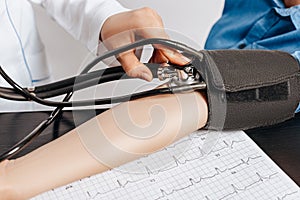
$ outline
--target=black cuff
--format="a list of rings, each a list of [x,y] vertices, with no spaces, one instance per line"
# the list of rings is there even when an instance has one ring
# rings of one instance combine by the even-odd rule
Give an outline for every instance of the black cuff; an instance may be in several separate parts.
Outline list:
[[[203,56],[202,58],[194,59],[193,64],[201,74],[207,85],[207,94],[209,109],[209,119],[206,127],[209,129],[221,130],[226,129],[242,129],[244,130],[261,126],[267,126],[281,122],[293,117],[298,104],[300,100],[300,93],[299,64],[294,57],[287,53],[276,51],[252,50],[216,50],[214,51],[200,51]]]

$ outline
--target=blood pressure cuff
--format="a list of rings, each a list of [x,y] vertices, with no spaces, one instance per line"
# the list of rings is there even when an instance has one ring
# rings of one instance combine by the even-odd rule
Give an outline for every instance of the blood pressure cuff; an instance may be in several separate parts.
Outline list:
[[[209,109],[209,119],[206,127],[209,129],[221,130],[226,129],[248,129],[263,126],[267,126],[282,122],[294,116],[294,113],[300,100],[300,94],[299,63],[288,53],[277,51],[249,50],[215,50],[211,51],[199,51],[203,58],[194,60],[194,65],[201,74],[207,85],[207,97]]]

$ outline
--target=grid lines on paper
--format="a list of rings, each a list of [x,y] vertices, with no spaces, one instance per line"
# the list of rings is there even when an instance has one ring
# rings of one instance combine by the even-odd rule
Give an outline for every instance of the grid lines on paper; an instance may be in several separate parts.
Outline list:
[[[300,199],[300,192],[299,187],[280,170],[258,147],[245,133],[241,131],[235,132],[224,132],[220,133],[217,141],[210,151],[205,154],[201,150],[205,142],[204,138],[211,132],[197,132],[160,151],[132,162],[113,170],[87,178],[43,194],[35,198],[35,200],[54,199],[61,199],[65,200],[74,199],[84,200],[103,199],[139,199],[143,200],[190,199],[218,200],[233,199],[270,199],[279,200]]]

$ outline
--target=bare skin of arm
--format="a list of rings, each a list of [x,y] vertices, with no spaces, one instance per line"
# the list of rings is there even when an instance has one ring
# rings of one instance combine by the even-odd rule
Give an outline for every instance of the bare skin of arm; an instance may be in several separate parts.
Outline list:
[[[122,104],[111,109],[94,118],[81,126],[76,128],[60,138],[22,157],[15,160],[6,160],[0,164],[0,200],[13,199],[27,199],[46,191],[66,184],[88,176],[100,173],[128,162],[140,157],[156,151],[184,136],[204,126],[207,118],[207,106],[204,97],[198,93],[189,93],[191,94],[171,95],[166,95],[146,98]],[[164,38],[168,38],[168,36],[163,30],[163,23],[160,16],[153,10],[149,8],[142,8],[135,10],[121,13],[114,15],[107,19],[103,26],[99,37],[104,41],[112,36],[121,32],[127,31],[123,38],[121,43],[115,41],[104,44],[113,49],[134,42],[135,32],[127,30],[140,30],[138,35],[147,38],[157,37]],[[78,132],[84,132],[89,129],[89,132],[102,133],[114,145],[121,149],[120,154],[116,153],[113,157],[112,163],[103,162],[83,141],[83,139]],[[152,74],[148,68],[138,60],[133,50],[117,56],[119,61],[128,75],[141,78],[148,81],[152,80]],[[159,50],[155,50],[151,62],[164,63],[170,61],[177,64],[183,65],[190,61],[173,49],[160,48]],[[150,110],[156,106],[163,108],[165,115],[163,127],[151,137],[142,139],[137,139],[130,134],[138,135],[146,132],[150,134],[154,127],[148,126],[152,121],[152,117],[159,120],[161,115],[148,117]],[[131,122],[125,130],[122,129],[115,118],[115,112],[129,108]],[[134,125],[139,123],[144,129],[134,133],[126,131]],[[181,115],[183,105],[190,111],[191,115]],[[105,152],[110,150],[107,147],[100,146],[97,152]],[[191,119],[185,120],[184,128],[178,125],[182,124],[182,117],[185,118],[191,117]],[[144,27],[149,28],[155,28],[162,31],[150,31]],[[101,124],[101,130],[93,125],[98,123]],[[131,152],[125,156],[122,152]],[[120,21],[125,21],[128,23],[120,23]]]
[[[38,194],[49,190],[72,182],[85,177],[100,173],[114,167],[119,166],[132,160],[156,151],[192,132],[201,128],[206,124],[208,113],[207,104],[204,96],[196,91],[192,93],[173,95],[164,95],[145,98],[121,104],[99,115],[78,127],[56,140],[51,142],[28,154],[15,160],[11,160],[0,163],[0,199],[28,199]],[[94,121],[99,124],[103,133],[113,145],[125,152],[129,152],[133,156],[113,155],[113,165],[107,164],[105,160],[99,160],[82,140],[79,135],[79,131],[97,132],[99,128],[94,128],[90,126]],[[140,134],[143,139],[132,137],[121,128],[115,117],[115,112],[123,108],[128,110],[131,123],[128,128],[134,124],[144,128]],[[149,126],[155,119],[159,120],[163,119],[163,126],[159,127],[158,131],[150,137],[144,138],[142,134],[150,131],[154,127]],[[163,118],[161,112],[150,112],[155,106],[163,112]],[[107,151],[108,149],[99,144],[99,151]]]
[[[290,7],[295,6],[300,4],[300,0],[284,0],[284,3],[286,7]]]

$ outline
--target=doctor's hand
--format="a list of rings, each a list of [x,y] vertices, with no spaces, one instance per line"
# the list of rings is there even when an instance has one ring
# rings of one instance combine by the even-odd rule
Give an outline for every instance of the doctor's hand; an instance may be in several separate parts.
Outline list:
[[[167,39],[169,37],[164,30],[164,26],[161,17],[153,10],[149,8],[142,8],[135,10],[116,14],[108,18],[105,22],[102,28],[100,36],[106,47],[110,49],[114,49],[131,43],[135,41],[136,37],[145,38],[163,38]],[[127,74],[132,77],[140,78],[149,81],[151,81],[153,77],[151,71],[142,63],[141,63],[136,55],[136,50],[131,50],[118,55],[118,60]],[[175,50],[158,45],[153,45],[155,48],[154,52],[150,61],[157,63],[165,63],[170,62],[175,64],[182,65],[187,64],[190,60]],[[106,40],[110,37],[123,32],[124,32],[120,38],[110,40]]]

